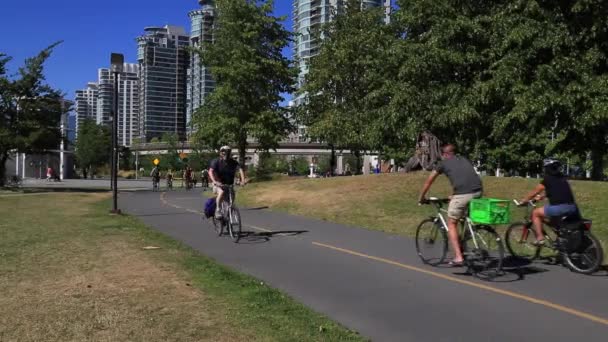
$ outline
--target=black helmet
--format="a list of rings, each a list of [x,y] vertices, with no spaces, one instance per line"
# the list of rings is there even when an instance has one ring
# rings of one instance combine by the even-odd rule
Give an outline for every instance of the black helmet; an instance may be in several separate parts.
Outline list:
[[[555,168],[559,167],[562,165],[560,161],[558,159],[552,158],[547,158],[543,160],[543,167],[548,168],[548,167]]]

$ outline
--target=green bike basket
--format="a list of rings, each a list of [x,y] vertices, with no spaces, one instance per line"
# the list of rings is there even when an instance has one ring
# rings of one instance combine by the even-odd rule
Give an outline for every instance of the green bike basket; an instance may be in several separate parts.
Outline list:
[[[510,223],[510,201],[490,198],[481,198],[479,199],[473,199],[469,204],[469,217],[473,222],[483,224],[495,224],[497,225]]]

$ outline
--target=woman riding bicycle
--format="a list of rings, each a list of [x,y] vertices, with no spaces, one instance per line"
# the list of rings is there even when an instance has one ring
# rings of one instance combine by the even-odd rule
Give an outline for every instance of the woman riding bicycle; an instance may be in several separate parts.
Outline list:
[[[536,240],[534,245],[539,246],[544,245],[544,240],[542,232],[542,228],[545,218],[551,218],[569,216],[580,216],[571,188],[566,178],[561,171],[561,162],[556,159],[550,158],[543,160],[544,172],[544,177],[540,184],[521,201],[523,205],[535,198],[542,199],[540,194],[544,192],[549,201],[544,207],[535,208],[532,214],[532,219],[536,233]]]

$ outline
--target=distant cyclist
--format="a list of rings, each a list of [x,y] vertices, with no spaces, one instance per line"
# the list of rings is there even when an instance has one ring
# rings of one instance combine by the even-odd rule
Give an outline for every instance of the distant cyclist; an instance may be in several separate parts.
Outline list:
[[[150,174],[153,180],[153,185],[155,184],[159,184],[160,180],[160,172],[158,166],[155,166],[152,170]]]
[[[201,184],[203,188],[205,188],[209,187],[209,173],[208,169],[203,169],[201,172]]]
[[[238,170],[240,178],[240,185],[246,185],[245,175],[243,170],[238,162],[231,157],[231,148],[228,146],[224,146],[220,148],[220,154],[219,158],[213,160],[210,165],[209,172],[209,176],[213,184],[213,191],[217,194],[216,201],[216,208],[215,217],[219,219],[222,217],[221,206],[225,190],[225,186],[234,184],[236,173]]]
[[[566,178],[561,171],[561,163],[558,159],[548,158],[543,161],[544,173],[544,178],[520,203],[527,203],[534,198],[543,199],[542,193],[544,192],[549,201],[549,204],[535,209],[532,214],[532,219],[536,233],[536,238],[535,245],[539,246],[544,244],[544,240],[542,232],[543,221],[548,217],[580,216],[571,188]]]
[[[167,188],[172,189],[173,187],[173,176],[172,171],[169,171],[166,175]]]
[[[449,265],[457,266],[461,266],[464,260],[460,245],[458,234],[457,223],[465,214],[468,205],[471,200],[482,196],[482,183],[471,162],[467,159],[456,154],[456,149],[454,145],[448,144],[442,148],[442,159],[431,173],[424,185],[419,198],[419,203],[424,203],[427,201],[425,197],[428,191],[435,180],[440,174],[445,174],[448,178],[453,188],[453,192],[448,207],[448,230],[449,240],[454,251],[454,258]]]

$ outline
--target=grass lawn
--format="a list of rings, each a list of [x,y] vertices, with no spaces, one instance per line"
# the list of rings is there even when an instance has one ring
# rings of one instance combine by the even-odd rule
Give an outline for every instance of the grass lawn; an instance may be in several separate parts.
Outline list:
[[[106,193],[77,193],[7,194],[0,194],[0,306],[0,341],[202,341],[358,341],[362,338],[253,278],[234,272],[197,253],[191,249],[146,227],[135,218],[108,215],[109,201]],[[144,250],[144,246],[156,246],[160,249]]]
[[[420,190],[429,173],[425,172],[407,174],[387,174],[363,176],[314,179],[302,179],[255,183],[249,185],[240,192],[238,198],[244,206],[268,206],[272,209],[370,229],[412,236],[419,222],[434,212],[433,206],[418,206],[417,201]],[[584,216],[593,220],[593,230],[603,243],[605,251],[608,252],[608,183],[604,182],[572,181],[573,191]],[[505,199],[519,199],[532,190],[539,180],[537,179],[484,177],[483,181],[484,187],[484,196]],[[452,193],[446,177],[440,176],[431,189],[429,196],[444,197]],[[512,221],[521,221],[525,213],[524,208],[512,208]]]

